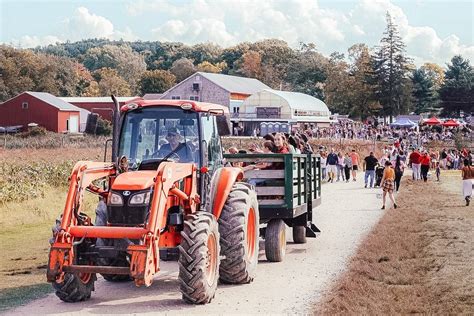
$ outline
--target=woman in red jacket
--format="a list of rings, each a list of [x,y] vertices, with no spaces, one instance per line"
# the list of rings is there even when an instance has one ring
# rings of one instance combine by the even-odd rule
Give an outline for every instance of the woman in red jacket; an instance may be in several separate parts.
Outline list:
[[[427,183],[428,172],[430,167],[430,163],[431,159],[427,152],[425,151],[421,157],[420,159],[421,169],[421,175],[425,183],[426,181]]]
[[[276,133],[275,137],[274,135],[275,153],[279,153],[284,154],[289,153],[289,148],[285,135],[282,133]]]

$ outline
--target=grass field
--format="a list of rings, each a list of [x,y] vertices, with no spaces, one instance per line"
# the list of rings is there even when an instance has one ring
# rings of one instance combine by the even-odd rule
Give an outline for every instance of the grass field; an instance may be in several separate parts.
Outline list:
[[[314,308],[316,314],[332,315],[337,314],[455,314],[474,314],[474,249],[472,245],[474,238],[474,207],[466,207],[461,194],[461,183],[459,170],[442,173],[441,182],[430,181],[426,183],[413,181],[405,178],[398,199],[399,209],[389,209],[377,226],[368,236],[353,258],[347,272],[333,286],[322,303]]]
[[[99,147],[85,148],[66,147],[50,149],[24,149],[4,150],[0,151],[0,164],[7,164],[7,173],[0,172],[0,183],[8,181],[8,188],[4,186],[0,187],[3,194],[8,189],[8,194],[27,195],[8,202],[4,200],[0,201],[0,260],[0,310],[26,302],[51,291],[51,285],[47,283],[45,274],[51,234],[51,228],[64,207],[67,190],[67,178],[71,171],[69,167],[77,160],[101,160],[103,149]],[[98,200],[91,193],[86,195],[86,207],[91,216]],[[59,173],[51,172],[49,168],[64,164]],[[34,175],[37,186],[32,186],[31,180]],[[55,186],[47,184],[53,182]],[[41,170],[46,170],[41,175]]]

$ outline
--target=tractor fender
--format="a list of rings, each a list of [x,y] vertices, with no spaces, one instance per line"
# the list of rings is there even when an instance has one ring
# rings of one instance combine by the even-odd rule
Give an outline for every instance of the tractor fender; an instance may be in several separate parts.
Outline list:
[[[222,167],[215,171],[211,179],[209,191],[209,203],[207,203],[208,207],[208,211],[214,214],[217,219],[219,219],[221,213],[226,200],[235,182],[241,180],[243,177],[243,173],[242,169],[234,167]]]

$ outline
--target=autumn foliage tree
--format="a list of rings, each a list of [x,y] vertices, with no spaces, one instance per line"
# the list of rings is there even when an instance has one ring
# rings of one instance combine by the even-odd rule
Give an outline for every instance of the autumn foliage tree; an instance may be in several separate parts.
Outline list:
[[[144,73],[139,81],[139,89],[142,96],[147,93],[163,93],[174,85],[176,81],[176,77],[170,71],[162,70],[153,70],[151,71],[147,71]]]
[[[176,82],[180,82],[190,76],[196,72],[196,68],[193,63],[193,61],[187,58],[181,58],[173,62],[171,69],[170,67],[170,71],[176,78]]]
[[[98,83],[99,95],[102,96],[108,96],[112,94],[119,96],[129,96],[132,94],[130,85],[126,80],[119,75],[117,70],[110,68],[101,68],[94,72],[93,76]]]

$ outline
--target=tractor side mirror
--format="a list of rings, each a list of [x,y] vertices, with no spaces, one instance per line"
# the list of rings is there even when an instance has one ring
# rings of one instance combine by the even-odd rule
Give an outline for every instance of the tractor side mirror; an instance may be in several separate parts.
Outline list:
[[[231,135],[230,120],[228,116],[226,115],[218,115],[220,116],[216,116],[216,121],[218,134],[221,136],[227,136]]]

